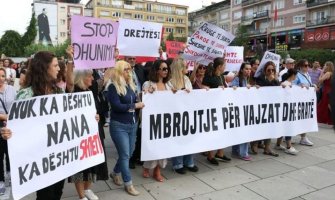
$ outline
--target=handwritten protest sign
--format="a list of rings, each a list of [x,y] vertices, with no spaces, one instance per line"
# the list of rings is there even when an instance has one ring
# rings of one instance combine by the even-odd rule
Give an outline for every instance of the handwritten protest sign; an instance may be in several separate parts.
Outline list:
[[[158,52],[161,40],[162,28],[162,24],[156,23],[147,22],[143,21],[126,19],[120,19],[119,23],[120,23],[119,27],[117,48],[119,49],[120,55],[127,56],[139,56],[156,57],[160,57]]]
[[[280,60],[281,56],[277,54],[267,51],[264,54],[264,55],[258,68],[257,69],[256,73],[255,73],[254,77],[258,77],[262,74],[263,68],[264,68],[266,63],[269,61],[270,61],[274,62],[276,69],[277,74],[279,72],[279,68]]]
[[[246,87],[237,89],[229,88],[222,92],[222,89],[200,90],[193,90],[189,93],[182,92],[178,92],[174,94],[170,91],[147,93],[143,96],[143,101],[146,106],[142,109],[142,138],[141,161],[154,160],[209,151],[223,148],[252,141],[269,138],[278,138],[282,136],[294,136],[302,133],[318,131],[316,111],[316,95],[314,90],[298,87],[288,87],[284,88],[279,87],[266,87],[258,89],[254,88],[248,89]]]
[[[105,68],[114,66],[115,62],[114,54],[115,50],[117,37],[118,27],[118,23],[114,22],[110,20],[93,18],[91,17],[85,17],[77,15],[73,15],[71,19],[71,39],[74,49],[74,62],[77,69]]]
[[[13,134],[12,138],[8,140],[11,169],[12,190],[14,199],[19,199],[28,194],[53,184],[70,176],[78,172],[101,163],[105,160],[104,152],[99,135],[97,122],[95,118],[96,112],[94,100],[92,92],[82,92],[80,93],[49,95],[15,101],[10,109],[9,116],[8,127],[12,130]]]
[[[195,61],[201,64],[207,65],[211,62],[217,57],[223,57],[225,47],[229,45],[233,40],[235,36],[228,32],[210,23],[204,22],[198,29],[191,37],[188,42],[188,46],[185,48],[183,56],[186,60],[190,60]]]
[[[186,63],[187,68],[188,66],[188,71],[193,71],[195,66],[195,62],[193,61],[191,61],[187,60]]]
[[[167,53],[169,58],[173,58],[177,57],[179,53],[182,49],[184,45],[184,43],[183,42],[171,41],[166,41],[166,53]]]
[[[234,46],[228,46],[226,47],[225,56],[224,55],[225,59],[226,66],[225,71],[239,71],[240,68],[242,63],[243,63],[244,56],[243,55],[244,47]]]

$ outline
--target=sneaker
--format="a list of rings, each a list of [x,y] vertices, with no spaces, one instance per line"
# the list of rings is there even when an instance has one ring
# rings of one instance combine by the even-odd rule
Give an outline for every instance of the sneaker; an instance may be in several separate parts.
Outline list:
[[[89,199],[85,197],[80,199],[78,200],[89,200]]]
[[[198,172],[199,168],[195,165],[193,167],[189,167],[185,166],[185,168],[192,172]]]
[[[4,182],[0,182],[0,196],[5,194],[6,191],[5,184]]]
[[[312,146],[313,146],[313,143],[306,137],[305,137],[301,139],[300,142],[301,145]]]
[[[225,162],[230,162],[231,160],[232,159],[225,156],[221,157],[217,155],[215,155],[215,158],[220,161]]]
[[[181,167],[183,168],[175,169],[173,170],[179,174],[186,174],[186,168],[185,167]]]
[[[295,155],[299,152],[300,151],[298,151],[292,146],[288,149],[286,148],[284,152],[288,154]]]
[[[252,159],[252,157],[248,155],[249,156],[241,157],[239,158],[243,160],[246,161],[251,161]]]
[[[107,121],[104,125],[104,127],[108,127],[109,125],[109,123]]]
[[[141,193],[139,192],[135,189],[133,185],[127,185],[129,186],[125,186],[125,189],[127,193],[133,196],[137,196]]]
[[[212,164],[215,165],[219,165],[219,162],[214,158],[211,159],[207,158],[207,161]]]
[[[95,195],[93,191],[89,189],[90,190],[86,190],[85,189],[84,194],[89,200],[99,200],[98,196]]]
[[[116,175],[115,173],[111,173],[110,176],[110,177],[116,185],[120,186],[124,183],[123,182],[120,175]]]
[[[282,145],[277,145],[273,148],[277,150],[281,150],[285,151],[287,149]]]

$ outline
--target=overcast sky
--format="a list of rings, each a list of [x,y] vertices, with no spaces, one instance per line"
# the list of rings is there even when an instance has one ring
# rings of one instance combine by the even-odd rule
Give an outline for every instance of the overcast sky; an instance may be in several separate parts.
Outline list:
[[[32,9],[31,4],[34,0],[1,0],[2,5],[0,13],[0,38],[3,34],[5,30],[13,30],[17,31],[22,35],[25,31],[30,21]],[[189,11],[193,11],[199,9],[204,5],[209,5],[211,1],[216,1],[214,0],[159,0],[157,1],[161,2],[179,4],[185,5],[189,6]],[[89,1],[87,0],[82,0],[83,4]],[[216,0],[217,3],[220,0]]]

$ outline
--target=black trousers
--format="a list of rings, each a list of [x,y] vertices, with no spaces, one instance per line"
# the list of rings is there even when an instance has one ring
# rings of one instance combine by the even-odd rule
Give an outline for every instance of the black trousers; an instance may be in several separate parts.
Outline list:
[[[130,162],[135,162],[140,161],[141,153],[141,135],[142,131],[140,130],[143,130],[139,127],[138,126],[137,132],[137,136],[135,144],[135,149],[130,159]]]
[[[36,200],[60,200],[62,196],[65,179],[54,184],[42,189],[37,191],[36,193],[37,197]]]
[[[4,159],[5,154],[6,156],[6,171],[10,172],[10,165],[9,160],[8,149],[7,140],[3,140],[1,136],[0,138],[0,181],[4,181],[5,180],[4,177],[4,164],[3,166]]]

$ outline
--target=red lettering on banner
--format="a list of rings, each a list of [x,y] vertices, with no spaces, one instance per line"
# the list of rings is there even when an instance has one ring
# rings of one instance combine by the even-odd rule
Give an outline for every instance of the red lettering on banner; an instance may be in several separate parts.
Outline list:
[[[202,41],[206,43],[208,43],[209,39],[204,37],[202,35],[201,36],[199,31],[196,31],[193,36],[193,37]]]
[[[80,158],[80,160],[86,159],[86,158],[98,155],[98,154],[102,154],[103,152],[102,144],[101,143],[99,133],[95,134],[97,135],[90,136],[86,139],[83,139],[80,144],[80,149],[82,150],[82,154]]]

